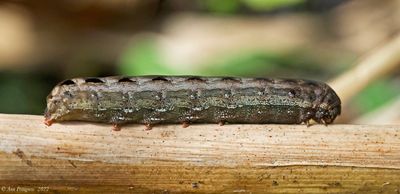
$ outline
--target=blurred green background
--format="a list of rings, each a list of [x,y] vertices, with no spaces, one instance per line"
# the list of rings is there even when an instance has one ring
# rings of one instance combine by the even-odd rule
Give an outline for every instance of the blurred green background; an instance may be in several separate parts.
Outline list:
[[[138,1],[134,0],[96,1],[92,0],[78,1],[31,1],[25,0],[17,1],[5,0],[0,3],[0,113],[42,114],[45,107],[45,98],[55,84],[67,78],[86,76],[132,75],[191,75],[281,77],[312,79],[323,81],[329,81],[355,64],[360,56],[391,38],[400,28],[400,6],[396,1],[314,0],[205,0],[201,1],[167,0],[158,0]],[[393,75],[373,84],[358,95],[351,104],[352,118],[374,110],[399,96],[399,71]]]

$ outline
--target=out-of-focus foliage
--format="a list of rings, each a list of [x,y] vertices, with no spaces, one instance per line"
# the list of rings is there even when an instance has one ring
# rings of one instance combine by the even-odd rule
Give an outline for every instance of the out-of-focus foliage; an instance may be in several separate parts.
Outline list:
[[[282,7],[297,5],[305,2],[305,0],[242,0],[247,6],[253,9],[258,10],[270,10]]]
[[[45,107],[45,97],[56,83],[67,78],[83,76],[102,76],[119,74],[130,75],[162,74],[167,75],[213,75],[289,77],[327,81],[350,68],[357,58],[390,39],[392,35],[400,32],[400,6],[396,0],[379,1],[371,0],[358,1],[354,0],[204,0],[193,1],[175,0],[162,1],[156,0],[136,1],[124,0],[102,1],[91,0],[81,1],[70,1],[66,0],[54,1],[4,0],[0,4],[0,113],[18,113],[41,114]],[[393,82],[385,80],[372,85],[355,98],[352,109],[361,114],[375,109],[389,100],[399,96],[398,81]]]
[[[202,65],[202,68],[191,71],[178,69],[171,67],[170,64],[166,64],[160,55],[154,44],[151,40],[143,40],[131,45],[122,55],[119,68],[120,73],[126,75],[153,75],[157,74],[172,75],[181,75],[190,74],[210,76],[257,76],[261,77],[265,76],[282,77],[302,78],[325,80],[330,77],[332,77],[335,72],[328,73],[329,67],[318,65],[317,61],[313,60],[311,55],[300,51],[294,51],[285,54],[281,53],[272,53],[249,51],[233,55],[222,61],[211,64]]]
[[[365,89],[353,99],[353,102],[357,105],[355,106],[359,108],[360,112],[368,112],[377,108],[389,102],[395,98],[400,96],[399,95],[400,87],[397,82],[394,82],[387,79],[386,79],[375,82]]]
[[[291,6],[296,5],[303,3],[304,3],[304,0],[207,0],[203,1],[199,1],[203,3],[204,3],[206,7],[210,10],[215,12],[230,13],[237,11],[240,7],[240,5],[244,5],[254,10],[271,10],[283,7]]]
[[[36,74],[32,74],[28,76],[23,73],[0,73],[0,112],[9,113],[39,114],[43,114],[46,98],[47,95],[53,84],[48,82],[48,81],[53,79],[50,77]]]
[[[240,4],[239,0],[207,0],[203,1],[199,1],[203,3],[204,3],[207,8],[211,11],[218,12],[226,13],[230,13],[234,12],[238,9],[240,8]]]
[[[125,51],[122,55],[120,61],[119,70],[121,74],[128,75],[149,75],[164,74],[166,75],[171,74],[175,74],[179,73],[169,69],[162,65],[161,59],[157,52],[153,42],[150,40],[144,39],[137,42],[129,47]]]

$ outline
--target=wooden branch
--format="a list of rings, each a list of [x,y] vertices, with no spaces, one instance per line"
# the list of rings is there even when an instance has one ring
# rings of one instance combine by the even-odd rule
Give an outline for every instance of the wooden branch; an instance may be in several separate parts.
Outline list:
[[[400,34],[397,34],[392,40],[380,47],[362,57],[358,64],[335,79],[330,82],[330,84],[340,97],[345,108],[348,103],[349,103],[351,98],[357,94],[372,82],[384,76],[390,75],[397,70],[400,65]]]
[[[143,126],[137,125],[124,126],[120,132],[112,131],[110,125],[73,122],[45,127],[42,116],[16,115],[0,114],[0,192],[11,191],[106,192],[120,193],[127,192],[164,192],[181,193],[195,192],[282,193],[361,192],[384,192],[395,193],[400,191],[400,126],[332,125],[315,125],[308,127],[301,125],[193,125],[188,128],[183,128],[178,125],[155,126],[151,131],[145,131]]]

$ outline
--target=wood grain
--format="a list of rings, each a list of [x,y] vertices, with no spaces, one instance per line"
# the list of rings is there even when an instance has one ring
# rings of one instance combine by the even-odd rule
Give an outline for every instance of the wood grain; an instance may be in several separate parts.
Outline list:
[[[400,192],[400,126],[334,125],[314,125],[308,128],[303,125],[193,125],[188,128],[183,128],[179,125],[166,125],[158,126],[147,132],[142,125],[125,125],[120,132],[112,131],[109,125],[75,122],[60,124],[55,124],[50,127],[44,125],[42,116],[0,114],[0,192],[34,191],[53,192],[113,192],[186,193],[190,192],[233,193],[296,193],[300,192],[313,193],[338,192],[374,192],[393,193]]]

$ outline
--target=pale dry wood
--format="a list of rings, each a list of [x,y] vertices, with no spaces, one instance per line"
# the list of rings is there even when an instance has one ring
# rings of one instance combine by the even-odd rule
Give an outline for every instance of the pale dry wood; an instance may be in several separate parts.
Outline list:
[[[301,125],[193,125],[186,129],[176,125],[156,126],[153,130],[145,131],[143,126],[137,125],[124,126],[120,132],[112,131],[110,125],[73,122],[45,127],[42,116],[16,115],[0,114],[0,189],[11,190],[40,190],[82,192],[184,192],[229,192],[253,192],[294,193],[303,192],[310,193],[333,192],[399,192],[400,184],[400,126],[332,125],[327,126],[319,125],[308,127]]]
[[[400,33],[392,39],[392,40],[367,54],[352,68],[330,82],[330,86],[337,92],[342,101],[342,103],[345,107],[349,103],[351,98],[357,94],[369,84],[383,76],[388,75],[395,71],[400,65]]]

